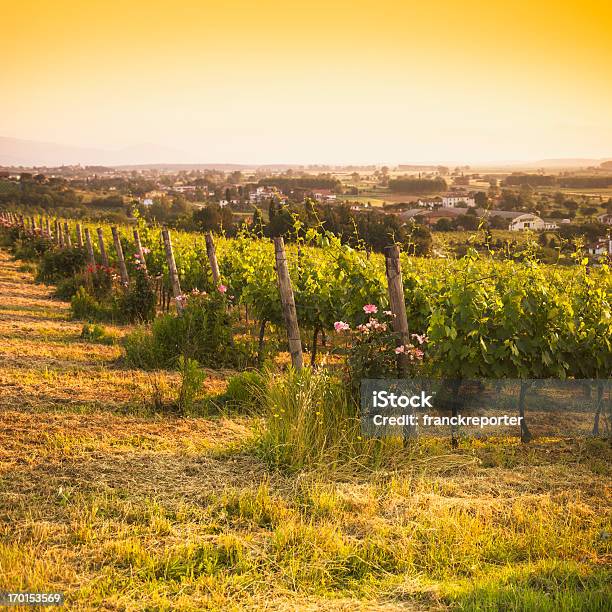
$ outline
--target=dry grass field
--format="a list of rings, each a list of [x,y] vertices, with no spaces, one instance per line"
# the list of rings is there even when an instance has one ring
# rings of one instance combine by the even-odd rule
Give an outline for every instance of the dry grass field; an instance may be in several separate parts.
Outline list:
[[[50,289],[33,283],[31,275],[0,252],[0,590],[64,591],[70,609],[147,610],[610,610],[612,552],[610,447],[602,440],[546,440],[522,447],[517,441],[465,443],[455,452],[442,442],[415,447],[401,470],[286,473],[271,469],[257,454],[255,422],[242,417],[181,418],[151,410],[151,387],[161,379],[171,387],[176,381],[174,373],[149,374],[123,367],[121,346],[84,342],[80,337],[82,324],[68,320],[67,304],[50,299]],[[205,390],[212,394],[223,390],[227,373],[208,371]],[[127,329],[108,326],[120,338]]]

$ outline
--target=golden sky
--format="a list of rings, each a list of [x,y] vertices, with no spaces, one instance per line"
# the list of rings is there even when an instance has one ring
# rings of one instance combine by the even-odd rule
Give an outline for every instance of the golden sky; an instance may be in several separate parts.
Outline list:
[[[364,163],[379,162],[526,160],[555,157],[603,157],[612,155],[612,4],[611,0],[555,1],[376,1],[306,2],[276,1],[40,0],[0,1],[3,25],[0,40],[0,136],[109,149],[151,144],[172,150],[155,152],[167,161],[208,162]]]

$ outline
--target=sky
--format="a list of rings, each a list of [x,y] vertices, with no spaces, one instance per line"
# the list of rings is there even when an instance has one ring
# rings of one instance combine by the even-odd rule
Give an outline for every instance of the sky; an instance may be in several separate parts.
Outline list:
[[[0,40],[0,136],[110,150],[128,148],[133,162],[337,163],[486,162],[571,157],[611,157],[612,151],[612,4],[611,0],[447,1],[259,1],[57,0],[0,0],[3,28]]]

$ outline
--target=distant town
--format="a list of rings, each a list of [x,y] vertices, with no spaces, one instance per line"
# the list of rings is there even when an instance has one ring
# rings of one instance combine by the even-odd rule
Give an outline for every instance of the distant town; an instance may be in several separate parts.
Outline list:
[[[485,172],[466,166],[363,166],[258,167],[237,169],[200,167],[154,166],[115,168],[100,166],[72,166],[25,168],[10,167],[0,168],[0,205],[59,215],[129,222],[136,215],[173,227],[190,230],[223,231],[230,235],[244,229],[266,235],[291,235],[297,218],[303,227],[321,226],[343,237],[348,242],[363,241],[367,247],[378,250],[392,238],[400,242],[412,241],[412,253],[426,256],[442,244],[451,245],[459,252],[465,247],[464,232],[488,231],[488,244],[509,245],[520,254],[523,234],[534,234],[545,258],[552,259],[564,250],[568,255],[578,239],[595,263],[612,257],[612,162],[603,162],[599,166],[551,173],[545,171]]]

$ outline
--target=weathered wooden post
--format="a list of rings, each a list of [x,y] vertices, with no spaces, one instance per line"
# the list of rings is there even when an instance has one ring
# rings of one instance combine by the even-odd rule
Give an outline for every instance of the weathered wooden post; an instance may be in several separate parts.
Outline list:
[[[64,222],[64,227],[65,243],[67,247],[71,248],[72,246],[72,242],[71,238],[70,229],[68,222],[66,222],[68,221]]]
[[[58,222],[58,228],[59,244],[61,248],[65,248],[65,240],[62,227],[61,222]]]
[[[88,262],[91,266],[95,266],[95,256],[89,228],[85,227],[85,238],[87,250]]]
[[[137,228],[133,228],[133,233],[136,250],[141,267],[146,276],[147,270],[146,262],[143,249],[141,243],[139,232]]]
[[[129,284],[129,277],[125,261],[122,246],[117,229],[114,225],[111,229],[112,234],[116,253],[119,266],[120,275],[122,284],[127,287]]]
[[[36,231],[37,230],[37,226],[36,221],[34,216],[31,216],[31,227],[32,231]]]
[[[44,222],[43,215],[40,215],[39,218],[39,225],[41,233],[41,234],[44,233]]]
[[[23,215],[21,213],[19,216],[19,223],[21,227],[21,228],[25,229],[25,220]]]
[[[410,341],[401,270],[399,245],[385,246],[385,265],[390,305],[393,319],[392,326],[397,338],[398,347],[407,346]],[[398,378],[404,378],[408,376],[409,355],[403,350],[397,354],[397,366]],[[403,431],[403,438],[404,447],[408,445],[413,433],[410,426],[404,426]],[[452,441],[455,440],[453,430]]]
[[[398,347],[408,345],[409,343],[409,333],[405,303],[401,270],[400,257],[400,251],[398,245],[393,245],[385,248],[385,263],[389,297],[390,303],[390,309],[393,315],[393,319],[392,323],[393,329],[397,336],[397,341]],[[398,377],[403,378],[407,376],[409,358],[408,354],[404,352],[398,353],[397,363]]]
[[[104,243],[103,229],[99,226],[97,229],[99,247],[102,263],[105,267],[109,268],[109,262]]]
[[[77,245],[79,248],[83,248],[84,246],[82,228],[80,223],[76,223],[76,231]]]
[[[59,221],[56,219],[54,219],[53,232],[55,242],[58,246],[60,244],[60,240],[59,236],[60,232],[59,227]]]
[[[47,216],[45,223],[46,231],[48,238],[52,238],[53,234],[52,235],[51,224],[50,220]]]
[[[183,300],[178,273],[174,257],[170,235],[167,229],[165,227],[162,232],[167,262],[172,288],[178,311],[182,312],[184,307]]]
[[[212,271],[213,281],[216,287],[218,287],[220,283],[221,279],[219,269],[213,237],[211,232],[207,232],[205,235],[206,249],[209,262]]]
[[[282,307],[287,330],[289,349],[293,367],[298,370],[303,367],[303,358],[301,340],[293,292],[290,279],[283,239],[282,237],[274,237],[276,266]]]

